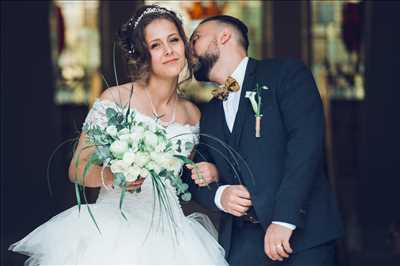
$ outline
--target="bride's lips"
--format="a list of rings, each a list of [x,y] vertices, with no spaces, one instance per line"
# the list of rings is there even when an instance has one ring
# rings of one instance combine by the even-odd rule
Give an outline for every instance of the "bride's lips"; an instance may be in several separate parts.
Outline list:
[[[168,60],[163,63],[164,64],[174,63],[178,61],[178,58],[174,58],[169,60]]]

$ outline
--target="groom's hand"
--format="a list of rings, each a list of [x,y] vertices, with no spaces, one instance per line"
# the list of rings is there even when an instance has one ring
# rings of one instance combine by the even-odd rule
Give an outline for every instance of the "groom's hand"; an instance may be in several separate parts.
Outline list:
[[[213,182],[217,182],[219,178],[218,171],[214,164],[207,162],[201,162],[194,165],[188,164],[186,166],[190,171],[191,169],[191,177],[192,179],[198,186],[203,187]]]
[[[246,214],[247,211],[252,205],[250,194],[244,186],[240,185],[231,185],[223,190],[221,197],[221,205],[225,212],[229,213],[235,216],[240,217]]]
[[[266,234],[264,240],[264,249],[266,254],[270,259],[274,261],[278,260],[281,261],[285,258],[288,258],[293,251],[291,248],[289,241],[292,234],[293,230],[281,225],[272,223],[267,229]]]

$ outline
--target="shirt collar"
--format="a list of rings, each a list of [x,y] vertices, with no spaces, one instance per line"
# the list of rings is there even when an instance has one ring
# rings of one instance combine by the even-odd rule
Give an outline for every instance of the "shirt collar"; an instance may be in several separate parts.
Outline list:
[[[230,76],[236,80],[239,83],[240,87],[241,88],[243,84],[245,75],[246,68],[248,63],[249,59],[248,57],[244,57],[234,71]]]

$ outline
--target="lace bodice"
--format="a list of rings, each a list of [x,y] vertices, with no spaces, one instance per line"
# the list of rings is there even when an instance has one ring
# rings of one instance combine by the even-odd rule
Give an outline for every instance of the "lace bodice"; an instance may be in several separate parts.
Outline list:
[[[179,122],[174,122],[166,128],[167,136],[175,141],[180,140],[184,143],[188,141],[197,144],[199,139],[199,124],[194,125],[178,123]],[[103,129],[107,128],[107,122],[106,111],[107,107],[118,107],[118,105],[111,101],[97,99],[86,117],[83,128],[94,125],[96,125]],[[151,211],[154,202],[152,182],[150,178],[147,178],[142,185],[142,191],[139,193],[127,193],[125,199],[126,203],[125,204],[126,207],[136,207],[132,205],[140,205],[141,210],[146,209],[147,205]],[[120,195],[120,189],[108,190],[105,188],[101,188],[97,201],[115,203],[119,202]],[[135,119],[150,126],[154,126],[157,122],[151,117],[141,113],[132,108],[132,109],[136,114]],[[176,205],[180,209],[179,201],[172,186],[169,186],[170,190],[171,199]],[[189,156],[192,150],[182,150],[181,155]]]

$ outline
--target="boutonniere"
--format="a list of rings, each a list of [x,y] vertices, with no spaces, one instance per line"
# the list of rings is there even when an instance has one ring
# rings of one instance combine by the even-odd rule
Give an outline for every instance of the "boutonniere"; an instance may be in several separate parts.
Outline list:
[[[270,89],[266,86],[259,86],[257,83],[256,86],[255,91],[246,91],[246,93],[245,97],[249,99],[252,107],[255,114],[255,124],[256,133],[255,135],[258,139],[261,135],[261,128],[260,130],[261,124],[261,119],[263,115],[261,109],[262,101],[261,90],[266,90]]]

